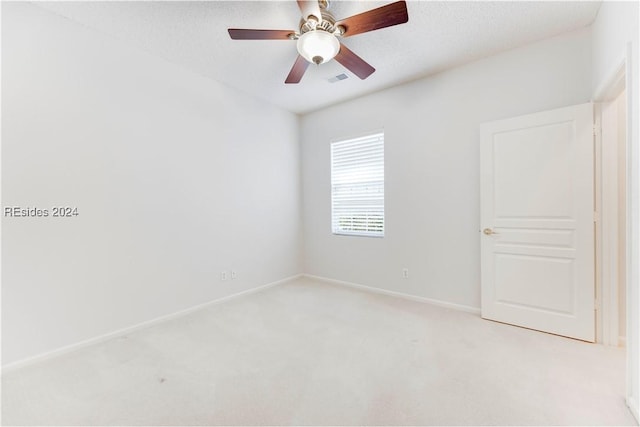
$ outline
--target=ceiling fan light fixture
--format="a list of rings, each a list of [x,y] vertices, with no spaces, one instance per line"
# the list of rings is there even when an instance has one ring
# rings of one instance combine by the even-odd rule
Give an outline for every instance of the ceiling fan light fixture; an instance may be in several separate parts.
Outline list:
[[[300,55],[305,58],[308,62],[313,63],[318,65],[329,61],[337,55],[340,49],[340,43],[334,35],[326,31],[315,29],[317,30],[308,31],[301,35],[297,42],[297,49]]]

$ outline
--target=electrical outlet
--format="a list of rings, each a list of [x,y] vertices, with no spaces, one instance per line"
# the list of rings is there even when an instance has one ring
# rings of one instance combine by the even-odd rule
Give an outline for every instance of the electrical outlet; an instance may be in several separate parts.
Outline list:
[[[226,281],[227,279],[227,273],[226,271],[222,271],[220,274],[220,278],[222,281]]]
[[[235,280],[237,277],[237,272],[235,270],[231,270],[231,280]]]
[[[409,278],[409,269],[407,268],[403,268],[402,271],[402,278],[407,279]]]

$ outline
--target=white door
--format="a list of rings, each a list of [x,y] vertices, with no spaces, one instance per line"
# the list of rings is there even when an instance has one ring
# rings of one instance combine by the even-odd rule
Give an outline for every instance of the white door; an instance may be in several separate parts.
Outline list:
[[[484,318],[593,342],[595,338],[594,280],[594,177],[593,108],[591,103],[482,124],[481,130],[481,307]]]

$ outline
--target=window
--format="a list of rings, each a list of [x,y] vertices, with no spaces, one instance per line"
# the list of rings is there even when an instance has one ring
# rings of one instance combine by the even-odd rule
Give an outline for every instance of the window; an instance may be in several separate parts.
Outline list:
[[[331,180],[332,202],[332,230],[334,234],[379,237],[384,237],[384,133],[378,133],[357,138],[338,141],[331,143]]]

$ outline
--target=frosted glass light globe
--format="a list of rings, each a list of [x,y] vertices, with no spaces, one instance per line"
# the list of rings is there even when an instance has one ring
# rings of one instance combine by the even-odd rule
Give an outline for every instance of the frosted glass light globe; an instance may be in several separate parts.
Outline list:
[[[340,44],[336,37],[332,34],[322,30],[312,30],[301,35],[297,42],[297,47],[298,51],[307,61],[318,65],[329,61],[336,56],[340,49]]]

